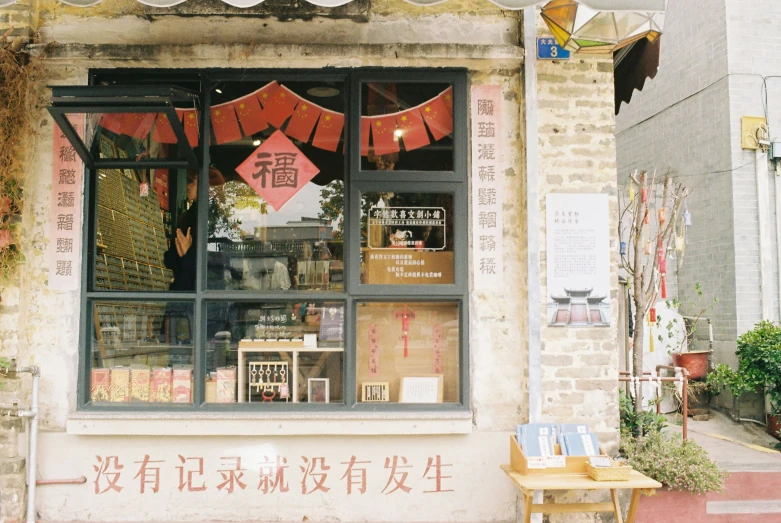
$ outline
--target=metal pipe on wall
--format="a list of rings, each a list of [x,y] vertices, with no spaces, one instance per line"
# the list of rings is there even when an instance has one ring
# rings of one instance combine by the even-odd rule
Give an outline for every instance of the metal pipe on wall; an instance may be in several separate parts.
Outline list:
[[[32,375],[32,388],[31,405],[29,410],[21,410],[16,413],[19,417],[29,420],[27,448],[26,480],[28,489],[27,494],[27,506],[26,519],[27,523],[35,523],[35,501],[37,466],[37,446],[39,403],[39,387],[40,369],[36,366],[28,366],[24,367],[17,367],[10,372],[19,373],[28,373]]]

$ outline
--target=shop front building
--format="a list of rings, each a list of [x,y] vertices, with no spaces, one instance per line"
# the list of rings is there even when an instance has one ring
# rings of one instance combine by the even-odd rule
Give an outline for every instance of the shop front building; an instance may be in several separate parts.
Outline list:
[[[246,9],[192,2],[163,9],[125,1],[85,8],[46,1],[12,5],[12,15],[38,37],[29,47],[42,68],[34,86],[40,101],[33,134],[24,139],[27,159],[21,248],[26,260],[2,291],[0,354],[41,367],[37,478],[86,481],[38,486],[34,494],[40,520],[73,521],[341,520],[346,521],[510,521],[516,518],[516,494],[501,470],[515,425],[530,420],[587,422],[609,452],[617,446],[618,419],[616,182],[611,55],[574,55],[568,60],[539,61],[527,51],[547,29],[537,13],[505,10],[481,0],[423,7],[397,2],[352,2],[341,7],[263,5]],[[604,287],[547,289],[550,241],[545,202],[552,193],[602,196],[606,213],[595,234],[607,243]],[[10,447],[25,449],[28,433],[11,424],[1,433]],[[22,378],[3,393],[28,402],[30,383]],[[23,497],[24,473],[19,470],[0,478]],[[25,453],[8,451],[8,460],[21,460]]]

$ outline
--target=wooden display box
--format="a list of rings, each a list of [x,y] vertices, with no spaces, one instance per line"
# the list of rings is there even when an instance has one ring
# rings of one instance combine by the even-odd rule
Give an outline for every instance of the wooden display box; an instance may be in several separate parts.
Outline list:
[[[511,466],[513,470],[521,474],[526,475],[563,474],[587,474],[586,465],[590,457],[586,456],[565,456],[565,467],[530,468],[528,461],[521,447],[518,443],[515,435],[510,435],[510,450]],[[560,456],[561,452],[560,445],[555,443],[554,448],[555,455]],[[600,455],[606,457],[608,456],[600,447]]]

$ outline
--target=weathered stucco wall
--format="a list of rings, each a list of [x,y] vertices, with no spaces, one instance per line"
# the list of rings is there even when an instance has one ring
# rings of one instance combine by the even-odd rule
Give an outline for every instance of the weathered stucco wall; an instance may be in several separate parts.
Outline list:
[[[545,197],[550,192],[594,192],[615,195],[615,156],[612,108],[612,69],[609,57],[544,63],[539,65],[539,148],[541,165],[539,218],[542,258],[541,281],[527,282],[526,172],[523,133],[522,50],[518,47],[519,17],[480,0],[437,6],[426,10],[395,0],[373,3],[371,15],[359,3],[333,18],[318,16],[282,21],[266,13],[185,18],[150,14],[134,0],[106,0],[94,15],[47,0],[41,3],[41,42],[59,42],[48,53],[40,95],[48,97],[44,85],[86,84],[89,68],[140,67],[316,68],[327,67],[466,67],[472,84],[501,85],[504,99],[502,122],[505,287],[495,292],[470,293],[471,434],[417,436],[424,421],[397,416],[365,422],[382,425],[378,435],[315,436],[339,425],[339,418],[302,421],[311,436],[193,436],[214,420],[194,418],[168,422],[157,416],[124,416],[125,420],[74,417],[78,350],[79,292],[49,292],[45,260],[51,191],[52,121],[43,108],[38,115],[38,132],[29,142],[35,152],[26,189],[24,228],[26,263],[22,268],[22,287],[18,294],[19,354],[21,363],[33,358],[42,365],[42,423],[40,477],[88,477],[87,485],[49,486],[39,492],[38,505],[41,518],[49,520],[194,520],[223,519],[383,521],[405,520],[506,521],[516,520],[516,493],[497,466],[507,461],[507,439],[516,424],[528,420],[528,321],[526,317],[528,285],[539,285],[545,297]],[[617,437],[616,271],[612,272],[612,328],[586,330],[542,329],[544,419],[589,422],[613,451]],[[289,492],[266,494],[258,491],[264,458],[284,455]],[[350,492],[344,474],[352,456],[366,462],[366,493]],[[312,486],[307,466],[316,456],[326,459],[328,492],[302,493]],[[406,459],[409,491],[386,492],[394,456]],[[180,490],[180,475],[203,457],[205,491]],[[218,487],[235,468],[243,469],[245,488]],[[136,437],[105,435],[126,426]],[[273,421],[247,420],[266,432]],[[136,475],[148,455],[147,471],[152,476]],[[158,492],[142,480],[159,478]],[[611,221],[611,246],[616,253],[615,225]],[[290,420],[276,419],[273,427],[286,427]],[[117,472],[117,489],[106,487]]]

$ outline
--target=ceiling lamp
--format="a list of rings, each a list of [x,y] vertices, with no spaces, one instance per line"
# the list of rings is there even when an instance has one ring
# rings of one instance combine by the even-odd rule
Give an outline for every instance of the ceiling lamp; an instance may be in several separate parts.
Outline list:
[[[567,50],[583,53],[610,53],[639,39],[646,38],[653,42],[661,35],[664,12],[612,11],[595,9],[571,0],[552,0],[543,7],[541,15],[559,44]]]

